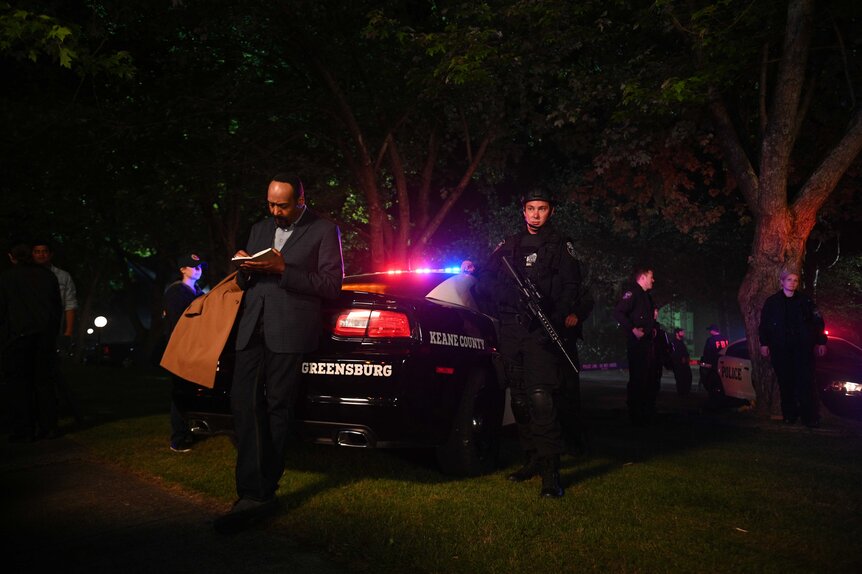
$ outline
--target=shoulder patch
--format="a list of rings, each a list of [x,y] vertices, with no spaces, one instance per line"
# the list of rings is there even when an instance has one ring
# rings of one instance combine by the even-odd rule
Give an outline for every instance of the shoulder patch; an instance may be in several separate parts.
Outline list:
[[[566,242],[566,247],[569,254],[572,258],[575,258],[575,252],[573,244],[570,240]]]
[[[633,292],[631,291],[627,291],[623,294],[622,299],[625,300],[629,299],[633,297]]]

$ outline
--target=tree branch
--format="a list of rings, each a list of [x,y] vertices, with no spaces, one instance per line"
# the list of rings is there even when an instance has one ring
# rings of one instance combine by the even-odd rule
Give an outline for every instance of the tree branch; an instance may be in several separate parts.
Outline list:
[[[813,100],[814,91],[816,83],[815,77],[811,76],[806,84],[803,97],[797,115],[795,122],[795,126],[791,138],[795,142],[801,129],[805,118]]]
[[[465,146],[466,150],[466,156],[468,164],[473,164],[473,154],[471,136],[469,126],[462,112],[459,113],[464,133]]]
[[[811,176],[807,180],[791,207],[792,213],[798,225],[809,225],[813,227],[817,212],[826,200],[848,168],[856,159],[862,149],[862,110],[857,110],[848,130],[840,141],[830,152]]]
[[[435,124],[432,129],[429,137],[428,152],[421,176],[421,182],[417,200],[417,207],[418,211],[417,224],[417,229],[424,229],[428,223],[430,207],[430,193],[434,169],[436,165],[440,144],[437,135],[437,125]]]
[[[411,112],[410,111],[406,111],[393,126],[386,130],[386,135],[384,136],[383,143],[374,162],[374,168],[375,172],[379,172],[380,166],[385,155],[386,154],[388,145],[392,142],[391,138],[394,132],[404,123]]]
[[[736,180],[749,207],[755,214],[759,213],[759,182],[758,177],[740,141],[736,130],[733,125],[723,100],[715,95],[709,105],[709,109],[716,129],[717,138],[725,159],[733,176]]]
[[[416,242],[414,246],[420,248],[427,244],[442,222],[448,213],[465,191],[473,175],[478,167],[486,152],[488,147],[493,140],[493,130],[490,130],[480,144],[478,149],[456,188],[449,194],[446,200],[425,229],[423,229],[421,235]]]
[[[389,151],[390,164],[395,182],[398,201],[398,235],[395,246],[396,255],[398,260],[402,262],[406,262],[407,250],[411,230],[410,201],[403,162],[393,138],[388,136],[389,143],[388,147]]]
[[[801,92],[803,87],[810,41],[813,0],[791,0],[788,5],[783,47],[776,80],[772,106],[761,150],[760,172],[762,179],[761,184],[770,189],[786,186],[791,152],[793,148]]]
[[[762,51],[760,83],[759,98],[760,118],[759,116],[760,134],[761,140],[765,135],[768,119],[767,104],[766,106],[767,96],[769,45],[768,43],[764,43]]]
[[[834,28],[842,59],[843,67],[851,102],[852,109],[855,109],[856,105],[855,94],[847,58],[847,54],[843,36],[833,17],[832,23]]]

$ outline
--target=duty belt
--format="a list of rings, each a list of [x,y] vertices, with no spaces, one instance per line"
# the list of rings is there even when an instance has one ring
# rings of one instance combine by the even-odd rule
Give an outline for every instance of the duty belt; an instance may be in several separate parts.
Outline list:
[[[508,324],[512,324],[516,323],[527,329],[532,323],[532,318],[529,314],[523,313],[501,313],[500,318],[501,323]]]

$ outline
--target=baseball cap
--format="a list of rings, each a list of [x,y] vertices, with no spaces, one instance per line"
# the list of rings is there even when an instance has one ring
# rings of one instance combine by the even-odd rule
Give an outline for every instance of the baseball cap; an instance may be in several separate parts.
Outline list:
[[[198,255],[194,253],[183,255],[178,258],[177,263],[177,268],[188,267],[194,267],[201,266],[206,267],[207,263],[201,259]]]
[[[521,204],[524,205],[531,201],[545,201],[551,204],[552,206],[556,203],[552,194],[545,190],[539,189],[532,189],[524,194],[521,198]]]
[[[715,324],[710,324],[706,329],[707,331],[711,331],[715,330],[716,331],[720,331],[720,328]]]

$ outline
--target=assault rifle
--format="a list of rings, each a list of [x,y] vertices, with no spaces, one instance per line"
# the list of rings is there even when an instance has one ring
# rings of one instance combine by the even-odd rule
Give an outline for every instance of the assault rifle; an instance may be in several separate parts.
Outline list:
[[[562,339],[553,326],[547,316],[542,309],[540,303],[542,297],[533,282],[527,277],[521,277],[520,273],[514,268],[504,255],[502,261],[514,279],[519,289],[522,298],[526,304],[531,315],[539,322],[551,339],[557,346],[575,373],[579,373],[579,370],[567,352]]]

